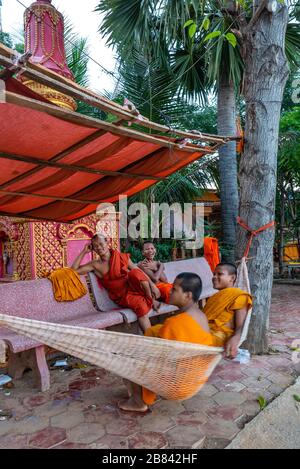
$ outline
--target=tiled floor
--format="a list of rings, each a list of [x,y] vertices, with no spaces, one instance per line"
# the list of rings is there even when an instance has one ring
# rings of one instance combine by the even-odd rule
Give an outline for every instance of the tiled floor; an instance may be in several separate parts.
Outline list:
[[[269,355],[252,357],[250,364],[244,365],[224,360],[215,370],[208,382],[198,395],[184,402],[159,401],[153,406],[151,414],[139,415],[119,411],[116,405],[117,401],[126,395],[121,379],[93,366],[69,371],[51,370],[52,389],[45,393],[37,392],[33,387],[31,372],[26,373],[22,381],[17,381],[9,396],[0,390],[0,409],[12,409],[13,417],[7,420],[0,421],[0,448],[192,448],[221,448],[226,446],[246,423],[254,417],[260,410],[257,398],[262,395],[269,402],[293,382],[296,375],[300,373],[300,364],[293,363],[291,345],[294,339],[300,339],[300,286],[286,285],[274,285],[270,325],[270,345],[279,352]]]

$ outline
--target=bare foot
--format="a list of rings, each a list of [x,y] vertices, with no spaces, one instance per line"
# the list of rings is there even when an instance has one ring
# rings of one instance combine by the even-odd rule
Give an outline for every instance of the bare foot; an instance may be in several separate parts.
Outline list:
[[[127,400],[121,401],[118,403],[118,407],[122,410],[126,411],[141,412],[145,412],[148,410],[148,406],[145,404],[141,402],[142,403],[137,403],[136,400],[132,397],[131,397]]]
[[[133,389],[132,384],[129,380],[125,379],[123,379],[123,383],[124,383],[127,389],[128,394],[129,398],[132,397],[133,393]]]
[[[159,301],[155,300],[153,300],[153,309],[157,312],[159,312],[160,306],[161,308],[161,303]]]

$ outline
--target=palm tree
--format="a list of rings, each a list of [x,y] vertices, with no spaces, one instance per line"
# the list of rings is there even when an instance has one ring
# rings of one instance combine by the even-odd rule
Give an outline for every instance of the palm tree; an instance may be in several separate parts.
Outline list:
[[[205,122],[207,131],[216,131],[211,123],[215,114],[214,108],[207,109],[204,113],[197,106],[189,104],[176,95],[177,86],[173,81],[173,75],[170,70],[164,69],[158,60],[150,60],[135,49],[129,59],[121,64],[119,71],[118,94],[113,98],[120,103],[125,97],[134,102],[141,113],[146,117],[165,124],[174,124],[179,128],[185,128],[186,123],[193,121],[193,123]],[[216,171],[216,158],[210,156],[193,163],[147,189],[131,197],[129,203],[141,202],[147,206],[149,214],[150,203],[155,202],[159,204],[166,203],[170,206],[175,203],[183,204],[192,202],[205,188],[215,182],[217,178]],[[166,112],[170,120],[166,122]],[[108,99],[113,97],[107,94]],[[132,125],[139,128],[138,124]]]

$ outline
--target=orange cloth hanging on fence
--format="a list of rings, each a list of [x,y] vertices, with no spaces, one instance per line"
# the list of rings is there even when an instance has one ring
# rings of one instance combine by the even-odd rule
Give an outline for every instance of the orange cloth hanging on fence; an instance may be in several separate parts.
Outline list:
[[[204,256],[210,266],[210,267],[213,273],[214,271],[216,266],[220,263],[220,259],[218,241],[216,238],[209,237],[205,237],[204,240]]]
[[[78,299],[85,295],[87,291],[80,278],[76,271],[70,268],[61,268],[51,272],[43,274],[47,278],[52,282],[53,291],[55,299],[59,302],[68,301],[73,301]]]
[[[163,339],[173,340],[205,345],[209,346],[213,345],[213,338],[211,334],[203,329],[194,318],[185,312],[169,318],[163,324],[159,324],[147,329],[144,335],[148,337],[155,337]],[[156,398],[155,393],[145,388],[142,388],[142,393],[143,401],[148,405],[152,405]],[[180,390],[178,389],[174,389],[174,393],[176,393],[176,398],[180,400]],[[187,392],[192,393],[192,389],[188,390],[186,389],[181,391],[185,394]],[[178,362],[177,372],[180,373],[180,362]],[[191,375],[194,375],[195,370],[191,369]],[[206,381],[208,379],[205,375],[202,380]],[[185,367],[185,360],[182,361],[182,366]],[[184,399],[184,395],[181,398]]]

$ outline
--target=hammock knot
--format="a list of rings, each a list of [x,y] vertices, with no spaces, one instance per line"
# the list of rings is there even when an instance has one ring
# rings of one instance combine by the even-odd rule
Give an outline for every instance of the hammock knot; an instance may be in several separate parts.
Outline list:
[[[255,230],[253,230],[239,217],[237,217],[237,223],[248,232],[248,241],[243,257],[247,258],[252,244],[253,237],[258,236],[256,235],[263,231],[274,226],[275,225],[275,221],[274,220],[270,222]]]

